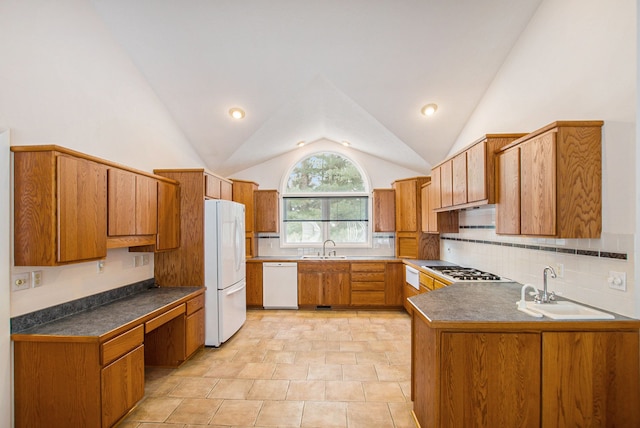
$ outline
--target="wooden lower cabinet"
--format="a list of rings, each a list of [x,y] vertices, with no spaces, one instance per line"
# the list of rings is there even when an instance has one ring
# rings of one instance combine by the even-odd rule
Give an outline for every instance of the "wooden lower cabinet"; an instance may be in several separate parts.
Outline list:
[[[350,262],[323,262],[314,261],[312,262],[302,262],[298,263],[298,304],[301,306],[348,306],[350,302]]]
[[[129,411],[144,395],[144,346],[140,345],[132,351],[123,356],[103,369],[101,373],[102,419],[102,427],[111,427]]]
[[[247,307],[254,307],[263,308],[263,262],[248,261],[246,264],[246,301]]]
[[[123,326],[113,331],[123,331],[115,336],[108,332],[109,339],[93,336],[57,336],[14,334],[14,374],[15,428],[48,427],[71,427],[104,428],[114,426],[143,398],[145,385],[145,365],[171,366],[175,367],[204,345],[204,294],[202,293],[177,306],[160,312],[155,316],[127,329]]]
[[[415,418],[421,428],[470,426],[477,427],[632,427],[640,426],[640,384],[639,331],[546,331],[533,328],[531,323],[519,330],[506,328],[502,331],[479,331],[470,324],[465,332],[464,326],[432,328],[420,312],[414,311],[412,325],[412,373],[411,390]],[[574,323],[567,329],[574,330],[581,328]]]

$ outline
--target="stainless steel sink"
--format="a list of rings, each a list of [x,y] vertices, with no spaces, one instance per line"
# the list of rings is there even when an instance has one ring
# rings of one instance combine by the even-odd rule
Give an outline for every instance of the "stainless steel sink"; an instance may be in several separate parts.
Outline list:
[[[344,255],[320,256],[318,255],[304,255],[300,257],[302,258],[300,259],[315,260],[326,260],[341,259],[345,259],[348,257]]]
[[[527,302],[526,306],[528,310],[539,313],[552,319],[567,320],[586,320],[609,319],[615,319],[614,315],[600,311],[596,309],[573,302],[569,301],[558,301],[554,303],[542,304],[538,304],[534,302]]]

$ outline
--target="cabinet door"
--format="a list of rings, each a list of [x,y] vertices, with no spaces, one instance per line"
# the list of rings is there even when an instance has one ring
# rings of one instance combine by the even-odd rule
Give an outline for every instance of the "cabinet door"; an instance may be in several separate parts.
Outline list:
[[[419,190],[416,187],[416,182],[413,180],[407,180],[405,181],[398,181],[394,183],[396,195],[396,231],[405,232],[417,232],[419,225],[417,215],[418,210],[417,205],[418,201],[417,194]]]
[[[204,178],[205,176],[205,198],[216,199],[221,199],[221,184],[222,180],[212,175],[205,173]]]
[[[452,160],[450,160],[440,165],[440,177],[441,199],[441,207],[448,207],[453,205],[453,181]]]
[[[467,176],[467,198],[468,202],[474,202],[484,200],[488,198],[486,184],[487,180],[486,175],[486,164],[485,160],[486,146],[486,141],[479,142],[466,151],[467,155],[467,168],[466,172]]]
[[[187,316],[185,322],[185,351],[187,357],[191,355],[203,345],[205,341],[205,334],[204,309],[201,309]]]
[[[178,248],[180,245],[180,189],[178,185],[164,182],[158,182],[158,226],[156,248],[158,250],[165,250]]]
[[[234,181],[233,184],[233,201],[244,204],[245,206],[245,229],[246,233],[253,233],[255,229],[254,204],[254,193],[257,188],[257,184],[252,182]]]
[[[556,152],[555,148],[556,132],[549,132],[520,145],[521,169],[521,233],[525,235],[543,235],[552,236],[556,234]]]
[[[262,262],[250,262],[246,264],[246,302],[247,306],[252,306],[263,307],[263,266]]]
[[[453,333],[443,332],[441,338],[440,386],[441,396],[440,406],[441,426],[449,427],[458,426],[499,427],[540,427],[540,365],[541,341],[540,334],[530,333]]]
[[[542,336],[542,427],[592,426],[603,427],[640,427],[640,393],[639,372],[640,362],[638,356],[639,341],[638,332],[545,332]]]
[[[496,233],[501,234],[520,234],[521,214],[520,201],[521,197],[520,192],[520,152],[518,147],[502,153],[498,156],[497,167],[498,186],[496,206]]]
[[[227,200],[232,200],[232,185],[230,182],[222,180],[220,184],[220,199]]]
[[[300,272],[301,263],[299,263],[298,284],[298,303],[300,306],[305,305],[323,305],[322,301],[323,279],[323,273],[318,271],[314,272],[313,271],[307,272]]]
[[[440,167],[438,167],[431,170],[431,188],[430,192],[432,192],[430,203],[430,207],[434,210],[442,207],[441,194],[441,171]]]
[[[130,172],[118,169],[110,168],[107,173],[108,181],[108,236],[123,236],[136,234],[136,175]]]
[[[324,305],[350,305],[350,277],[349,273],[335,272],[329,272],[324,274],[323,294],[322,303]]]
[[[277,233],[279,229],[279,194],[277,190],[257,190],[254,192],[255,216],[255,232],[272,232]]]
[[[467,164],[466,151],[452,158],[452,166],[453,194],[452,199],[453,205],[465,204],[467,201]]]
[[[391,262],[386,263],[385,276],[385,304],[388,306],[395,306],[397,307],[402,306],[403,302],[404,268],[404,264],[400,262]]]
[[[158,193],[157,186],[157,180],[140,175],[136,175],[136,202],[135,206],[136,220],[136,226],[135,235],[152,235],[157,233],[157,210],[158,204],[157,197]]]
[[[430,208],[430,202],[429,195],[432,184],[428,183],[421,187],[421,230],[426,233],[431,231],[429,221],[432,211]]]
[[[373,228],[374,232],[395,232],[395,189],[373,189]]]
[[[58,227],[58,262],[64,263],[106,257],[106,244],[107,232],[106,228],[107,198],[107,177],[106,168],[96,163],[82,159],[58,155],[57,160]]]
[[[109,365],[102,369],[101,380],[102,412],[102,427],[111,427],[133,407],[137,402],[143,398],[144,392],[144,357],[143,344]]]

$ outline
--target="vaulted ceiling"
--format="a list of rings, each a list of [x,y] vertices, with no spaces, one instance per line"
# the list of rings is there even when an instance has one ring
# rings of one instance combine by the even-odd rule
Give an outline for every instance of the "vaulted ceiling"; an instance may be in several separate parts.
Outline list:
[[[425,171],[445,157],[466,122],[542,0],[233,0],[92,0],[98,14],[144,76],[210,170],[229,175],[295,149],[299,141],[311,142],[324,138],[338,142],[349,141],[352,148],[417,171]],[[419,109],[429,102],[439,105],[435,116],[423,117]],[[244,120],[234,120],[227,114],[230,108],[238,106],[247,111]]]

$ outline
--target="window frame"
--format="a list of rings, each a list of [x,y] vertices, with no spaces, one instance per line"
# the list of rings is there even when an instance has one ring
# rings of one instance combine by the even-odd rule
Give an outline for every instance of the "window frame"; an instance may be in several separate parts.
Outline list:
[[[296,243],[287,242],[286,237],[286,223],[285,219],[286,199],[307,198],[332,198],[336,199],[353,197],[366,198],[367,202],[366,238],[365,242],[360,243],[354,242],[336,242],[336,247],[343,248],[371,248],[373,235],[372,216],[372,210],[373,206],[370,182],[368,176],[360,165],[350,157],[342,153],[325,150],[322,150],[317,152],[309,153],[297,159],[288,169],[282,180],[280,196],[280,244],[281,248],[316,248],[326,240],[331,239],[329,236],[330,231],[328,225],[331,220],[322,220],[317,222],[321,224],[322,236],[322,242],[316,242],[304,243],[300,242]],[[356,168],[363,180],[363,184],[364,190],[356,192],[301,192],[287,193],[287,185],[290,177],[298,164],[311,157],[319,155],[336,155],[346,159]]]

